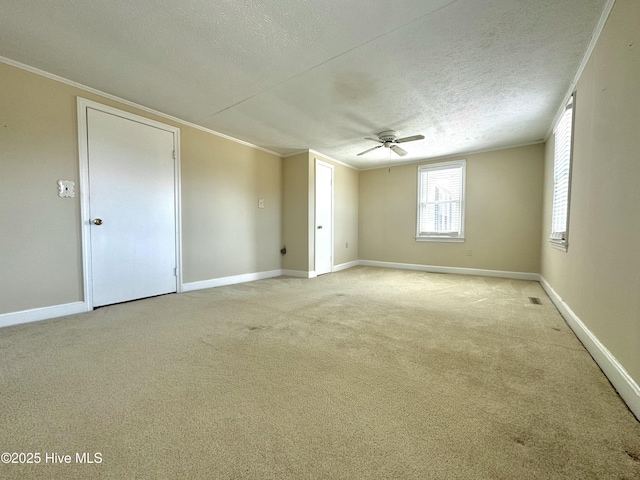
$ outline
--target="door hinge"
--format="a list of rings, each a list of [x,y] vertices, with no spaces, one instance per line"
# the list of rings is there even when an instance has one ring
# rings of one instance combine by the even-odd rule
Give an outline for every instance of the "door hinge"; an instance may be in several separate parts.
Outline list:
[[[173,274],[174,272],[174,276],[177,276],[177,267],[172,270],[174,270]]]
[[[175,148],[172,152],[172,156],[175,161],[176,158],[176,153]]]

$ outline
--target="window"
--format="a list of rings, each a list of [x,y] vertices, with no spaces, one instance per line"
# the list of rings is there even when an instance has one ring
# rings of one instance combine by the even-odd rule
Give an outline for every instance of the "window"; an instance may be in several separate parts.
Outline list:
[[[448,162],[418,166],[418,203],[417,230],[416,241],[464,241],[464,201],[466,160]]]
[[[568,103],[554,130],[555,139],[554,160],[554,179],[551,235],[549,241],[555,246],[566,251],[568,244],[568,230],[569,202],[571,171],[572,143],[573,103],[573,95]]]

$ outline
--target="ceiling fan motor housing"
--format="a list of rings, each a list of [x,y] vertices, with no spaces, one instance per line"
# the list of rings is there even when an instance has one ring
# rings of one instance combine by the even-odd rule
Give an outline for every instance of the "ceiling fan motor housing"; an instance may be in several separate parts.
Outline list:
[[[379,133],[378,136],[380,140],[386,143],[389,142],[394,142],[396,138],[396,132],[392,130],[387,130],[389,131],[384,131]]]

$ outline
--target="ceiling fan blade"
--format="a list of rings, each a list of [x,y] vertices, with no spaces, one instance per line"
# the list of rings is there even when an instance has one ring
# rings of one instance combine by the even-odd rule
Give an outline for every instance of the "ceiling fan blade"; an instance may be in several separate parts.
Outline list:
[[[384,145],[379,145],[364,151],[356,155],[359,156],[360,156],[374,150],[382,147]]]
[[[401,143],[419,140],[421,140],[425,138],[423,135],[416,135],[412,136],[406,137],[399,139],[395,140],[396,143]]]
[[[390,147],[395,153],[401,156],[405,156],[408,152],[396,145],[394,145]]]
[[[380,143],[384,143],[383,141],[377,138],[369,137],[365,137],[366,140],[369,140],[374,141]]]

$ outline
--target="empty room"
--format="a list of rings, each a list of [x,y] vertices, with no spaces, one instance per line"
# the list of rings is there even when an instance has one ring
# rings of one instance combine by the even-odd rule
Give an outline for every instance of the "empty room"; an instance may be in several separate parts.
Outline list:
[[[0,478],[432,479],[640,479],[640,65],[640,3],[636,0],[440,0],[287,2],[27,1],[1,0],[0,13]]]

